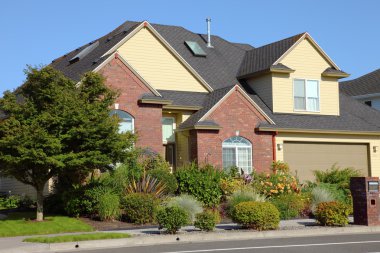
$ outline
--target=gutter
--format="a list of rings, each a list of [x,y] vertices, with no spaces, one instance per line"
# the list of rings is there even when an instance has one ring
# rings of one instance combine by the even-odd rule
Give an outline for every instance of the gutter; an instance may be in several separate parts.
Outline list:
[[[380,136],[380,131],[359,131],[339,130],[333,130],[313,129],[302,129],[282,128],[284,129],[279,128],[275,128],[259,127],[258,129],[259,131],[274,132],[299,133],[305,133],[320,134],[318,133],[327,134],[332,134],[353,135],[373,135]]]
[[[272,138],[272,147],[273,157],[273,161],[277,161],[276,154],[276,137],[278,134],[278,133],[276,130],[274,133],[273,131]]]

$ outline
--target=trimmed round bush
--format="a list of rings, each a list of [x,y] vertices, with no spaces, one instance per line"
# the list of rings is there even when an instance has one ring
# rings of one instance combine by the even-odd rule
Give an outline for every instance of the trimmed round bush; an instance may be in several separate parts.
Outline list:
[[[159,203],[157,199],[152,194],[138,193],[132,193],[125,196],[123,201],[124,209],[124,215],[127,221],[132,223],[139,224],[152,223],[155,219],[155,213]]]
[[[333,202],[322,202],[318,204],[316,209],[315,216],[317,220],[321,225],[328,226],[344,226],[348,224],[349,220],[348,221],[348,216],[350,212],[350,207],[343,203],[335,201],[331,201]]]
[[[267,201],[265,196],[258,193],[252,188],[250,188],[246,187],[241,189],[234,192],[229,199],[227,203],[227,207],[226,211],[228,216],[231,216],[234,208],[237,204],[244,202],[250,201],[259,202],[263,202]]]
[[[271,199],[271,203],[276,206],[280,213],[280,218],[283,219],[289,219],[298,217],[305,207],[305,203],[301,196],[298,194],[283,194]]]
[[[237,223],[242,225],[247,228],[259,230],[268,230],[277,229],[279,225],[280,219],[280,214],[276,207],[272,204],[268,202],[257,202],[250,201],[246,202],[243,202],[235,206],[232,217],[233,221]]]
[[[167,206],[158,210],[156,218],[160,229],[166,229],[166,232],[171,234],[175,234],[181,227],[187,225],[189,222],[189,218],[187,212],[182,208],[178,206]]]
[[[166,192],[169,194],[174,194],[176,191],[178,187],[177,181],[175,176],[173,175],[175,174],[170,173],[169,169],[163,168],[156,168],[158,169],[154,169],[147,171],[147,174],[150,175],[166,185]]]
[[[106,192],[106,193],[100,196],[98,201],[99,201],[97,205],[97,209],[99,217],[102,220],[113,220],[119,217],[120,215],[120,200],[119,196],[115,193],[110,192]]]
[[[194,223],[194,225],[195,227],[200,229],[203,231],[213,231],[216,225],[220,219],[219,214],[210,210],[207,210],[203,212],[196,215],[196,219]]]

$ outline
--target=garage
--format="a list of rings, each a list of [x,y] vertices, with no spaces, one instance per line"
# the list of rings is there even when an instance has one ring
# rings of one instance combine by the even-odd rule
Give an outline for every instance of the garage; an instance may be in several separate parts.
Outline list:
[[[296,173],[300,180],[301,181],[310,180],[314,180],[313,170],[326,170],[330,168],[335,164],[340,167],[352,167],[361,171],[364,176],[369,176],[369,157],[368,152],[369,148],[368,144],[329,143],[300,142],[284,142],[283,148],[284,156],[284,161],[288,163],[292,172]]]

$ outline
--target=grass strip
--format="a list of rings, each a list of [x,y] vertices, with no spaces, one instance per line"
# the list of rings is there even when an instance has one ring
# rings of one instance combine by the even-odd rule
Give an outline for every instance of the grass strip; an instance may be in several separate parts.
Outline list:
[[[54,234],[59,233],[82,232],[87,232],[94,231],[92,227],[84,222],[78,219],[69,217],[61,216],[47,216],[43,222],[38,222],[34,220],[36,214],[32,213],[23,213],[10,213],[5,220],[0,220],[0,237],[7,237],[29,235],[33,235]]]
[[[26,242],[45,243],[54,243],[71,242],[84,241],[95,240],[114,239],[127,238],[131,237],[129,234],[125,233],[92,233],[90,234],[81,234],[67,235],[48,237],[49,236],[34,237],[26,238],[22,241]]]

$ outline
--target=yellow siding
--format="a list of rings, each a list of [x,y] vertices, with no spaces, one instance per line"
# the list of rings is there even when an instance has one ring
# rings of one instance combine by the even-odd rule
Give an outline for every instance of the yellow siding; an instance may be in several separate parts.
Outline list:
[[[325,59],[309,41],[308,39],[305,39],[296,46],[281,62],[283,64],[295,70],[295,72],[290,74],[273,74],[273,111],[275,112],[311,114],[334,115],[339,115],[339,90],[337,78],[322,78],[321,73],[331,66]],[[294,111],[293,98],[293,78],[310,79],[315,79],[320,81],[320,112],[298,112]]]
[[[187,69],[147,28],[143,28],[122,45],[118,50],[119,54],[151,85],[156,89],[186,91],[203,92],[207,92],[206,88]]]
[[[371,176],[380,176],[380,151],[373,152],[373,147],[375,146],[380,147],[380,136],[370,136],[348,135],[311,134],[293,133],[279,133],[276,137],[276,147],[278,147],[277,144],[282,144],[286,141],[314,142],[323,142],[346,143],[360,143],[369,144],[369,156],[371,171]],[[277,150],[276,157],[279,161],[284,159],[284,154],[283,150]]]
[[[273,109],[272,88],[272,77],[269,73],[268,75],[261,76],[248,79],[247,82],[248,84],[260,97],[269,108]]]

